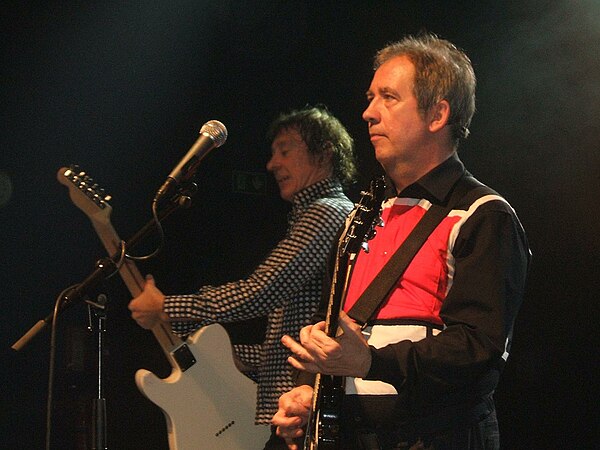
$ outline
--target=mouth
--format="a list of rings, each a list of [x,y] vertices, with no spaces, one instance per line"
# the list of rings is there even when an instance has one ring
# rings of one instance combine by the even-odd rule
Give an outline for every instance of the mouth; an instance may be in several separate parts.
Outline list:
[[[371,138],[382,137],[383,137],[386,135],[382,132],[374,129],[374,127],[370,127],[369,130],[369,134]]]

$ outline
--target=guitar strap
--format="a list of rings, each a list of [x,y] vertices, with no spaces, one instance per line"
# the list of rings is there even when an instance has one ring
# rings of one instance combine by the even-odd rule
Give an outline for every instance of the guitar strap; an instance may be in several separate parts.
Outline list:
[[[432,205],[380,272],[365,290],[347,314],[359,324],[363,326],[373,317],[378,309],[385,301],[413,258],[430,235],[440,223],[461,200],[466,204],[470,205],[476,200],[484,195],[495,193],[492,189],[482,184],[473,177],[467,173],[456,183],[450,198],[446,206]]]

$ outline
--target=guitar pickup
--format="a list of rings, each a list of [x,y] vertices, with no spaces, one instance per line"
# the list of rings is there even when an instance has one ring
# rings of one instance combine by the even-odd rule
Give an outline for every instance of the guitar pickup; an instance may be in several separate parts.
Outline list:
[[[178,348],[171,352],[171,354],[175,360],[182,371],[184,372],[196,363],[196,359],[186,343],[182,343]]]

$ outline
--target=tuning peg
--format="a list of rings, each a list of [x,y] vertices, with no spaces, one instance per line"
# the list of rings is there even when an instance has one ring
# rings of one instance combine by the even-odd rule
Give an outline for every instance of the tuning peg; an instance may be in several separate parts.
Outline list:
[[[71,164],[67,169],[64,174],[67,177],[69,177],[79,172],[79,166],[74,164]]]

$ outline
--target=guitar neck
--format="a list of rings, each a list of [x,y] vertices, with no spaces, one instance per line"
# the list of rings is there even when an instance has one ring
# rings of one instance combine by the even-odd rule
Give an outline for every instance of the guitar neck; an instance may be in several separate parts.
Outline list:
[[[121,240],[111,224],[110,217],[112,209],[107,201],[111,198],[84,172],[80,171],[75,165],[69,168],[65,167],[60,168],[57,174],[57,180],[68,188],[70,197],[75,205],[84,212],[91,222],[107,252],[113,259],[121,250]],[[173,334],[169,323],[161,322],[155,326],[151,330],[159,343],[171,365],[175,369],[185,370],[192,365],[195,361],[186,344],[180,338]],[[143,291],[145,280],[133,262],[124,257],[119,262],[119,273],[132,296],[136,297]]]
[[[369,192],[363,192],[361,199],[347,218],[344,230],[339,237],[325,324],[325,331],[328,336],[333,337],[339,335],[339,316],[343,307],[356,257],[361,249],[367,251],[366,242],[375,235],[374,227],[378,224],[379,220],[385,185],[382,179],[372,181]],[[304,445],[304,450],[327,449],[338,449],[340,444],[339,419],[344,391],[345,377],[317,373],[313,391],[313,397],[305,434]]]
[[[333,337],[337,336],[339,332],[339,315],[342,310],[345,300],[350,277],[353,267],[354,259],[354,255],[343,255],[338,257],[335,265],[326,318],[325,320],[326,324],[325,331],[328,336]]]
[[[317,373],[313,387],[313,394],[305,436],[303,450],[339,450],[339,443],[338,423],[341,410],[341,404],[344,393],[345,377],[333,376]],[[325,324],[325,331],[328,336],[335,337],[339,332],[339,314],[343,307],[354,259],[352,255],[338,254],[335,263]]]
[[[165,322],[161,322],[155,326],[151,330],[169,361],[173,367],[177,367],[178,363],[172,355],[183,345],[183,341],[177,336],[173,334],[169,323]],[[135,264],[132,260],[125,258],[119,269],[119,273],[124,283],[133,297],[137,296],[143,291],[145,280]],[[121,240],[109,221],[104,222],[94,221],[92,223],[101,241],[109,255],[114,255],[121,251]]]

